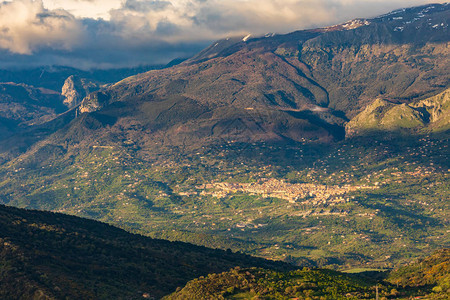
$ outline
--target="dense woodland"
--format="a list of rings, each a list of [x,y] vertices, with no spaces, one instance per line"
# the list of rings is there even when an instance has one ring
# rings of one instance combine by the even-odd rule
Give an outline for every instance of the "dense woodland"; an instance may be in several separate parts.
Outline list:
[[[409,299],[413,296],[422,299],[447,299],[450,295],[450,248],[439,251],[427,258],[391,272],[369,271],[351,274],[322,269],[312,269],[306,268],[288,272],[277,272],[261,269],[246,269],[236,268],[228,272],[213,274],[191,281],[182,289],[171,295],[164,298],[168,300],[197,299],[316,299],[322,300],[327,299],[333,300],[338,299],[376,299],[378,289],[378,299]]]
[[[293,269],[290,265],[250,257],[246,255],[196,246],[189,244],[152,239],[138,235],[133,235],[122,230],[99,222],[48,212],[30,211],[0,206],[0,299],[141,299],[143,294],[158,298],[173,291],[178,287],[183,286],[187,281],[208,273],[225,271],[236,266],[255,266],[279,269]]]
[[[130,234],[120,229],[98,222],[65,215],[38,211],[32,211],[0,206],[0,225],[2,229],[0,236],[0,297],[6,299],[129,299],[158,298],[173,292],[167,299],[288,299],[295,297],[317,299],[370,299],[375,295],[374,287],[378,285],[380,295],[400,300],[410,295],[429,295],[433,299],[443,299],[449,294],[450,252],[447,248],[430,257],[391,272],[376,271],[351,274],[323,269],[302,268],[297,270],[293,265],[260,259],[229,251],[215,250],[183,243],[151,239],[143,236]]]

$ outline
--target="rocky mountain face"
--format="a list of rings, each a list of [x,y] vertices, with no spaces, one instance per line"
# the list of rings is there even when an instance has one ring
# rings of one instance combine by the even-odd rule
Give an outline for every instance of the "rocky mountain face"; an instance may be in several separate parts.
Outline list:
[[[406,133],[444,132],[450,129],[450,92],[447,88],[447,90],[435,96],[419,101],[408,104],[404,103],[395,103],[379,98],[365,108],[365,110],[356,116],[346,124],[346,133],[347,137],[359,135],[378,134],[382,131],[396,131],[400,130]]]
[[[436,94],[446,89],[449,84],[448,70],[449,66],[448,49],[448,22],[449,18],[448,5],[442,6],[430,6],[401,10],[367,21],[371,24],[353,30],[333,31],[310,40],[303,44],[300,59],[308,65],[314,78],[326,86],[330,97],[330,106],[345,113],[350,118],[379,96],[386,98],[409,103],[415,99]]]
[[[186,139],[197,145],[219,141],[225,136],[228,140],[254,141],[261,140],[326,141],[339,140],[344,137],[344,124],[360,112],[375,99],[379,97],[407,104],[442,92],[449,86],[449,33],[448,26],[449,12],[448,5],[435,5],[402,10],[373,19],[357,20],[329,28],[296,32],[286,35],[269,35],[265,37],[245,39],[226,39],[215,43],[195,57],[178,66],[164,70],[152,71],[126,79],[105,90],[89,95],[80,105],[80,112],[102,111],[104,115],[114,115],[119,128],[131,123],[163,136],[175,144],[182,144]],[[131,115],[125,107],[134,107]],[[114,103],[116,108],[107,108]]]
[[[61,93],[64,98],[63,102],[69,109],[74,107],[81,103],[82,100],[89,94],[95,90],[99,89],[98,83],[93,82],[86,79],[77,77],[78,76],[70,75],[65,81]]]

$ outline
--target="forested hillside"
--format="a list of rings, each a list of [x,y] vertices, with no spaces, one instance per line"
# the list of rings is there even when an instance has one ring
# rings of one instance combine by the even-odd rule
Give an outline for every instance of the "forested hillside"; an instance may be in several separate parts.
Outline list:
[[[280,269],[293,268],[285,264],[267,261],[228,251],[216,250],[183,243],[151,239],[138,235],[133,235],[122,230],[99,222],[48,212],[30,211],[0,206],[0,298],[6,299],[127,299],[158,298],[173,291],[193,278],[210,273],[225,271],[236,266],[256,266]]]

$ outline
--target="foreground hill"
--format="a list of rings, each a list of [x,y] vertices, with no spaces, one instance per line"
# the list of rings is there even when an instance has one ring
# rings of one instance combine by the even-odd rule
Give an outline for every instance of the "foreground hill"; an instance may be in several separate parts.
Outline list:
[[[191,281],[183,288],[164,298],[168,300],[209,299],[341,299],[376,299],[378,290],[378,296],[382,299],[420,299],[447,299],[450,295],[450,249],[443,249],[429,257],[405,267],[393,271],[388,274],[387,280],[383,280],[387,272],[378,272],[374,271],[351,274],[322,269],[305,269],[287,272],[278,272],[261,269],[246,269],[236,268],[228,272],[213,274]]]
[[[365,278],[360,278],[346,274],[330,270],[316,270],[306,269],[293,271],[284,273],[261,269],[245,269],[237,268],[230,271],[219,274],[211,274],[205,278],[196,279],[190,282],[182,289],[171,295],[164,298],[168,300],[183,299],[256,299],[337,299],[361,299],[375,296],[373,287],[378,282]]]
[[[440,251],[439,251],[432,255],[417,262],[398,269],[394,271],[389,275],[388,280],[392,283],[403,286],[424,287],[431,288],[434,293],[450,296],[450,249],[445,249]]]
[[[444,249],[427,258],[391,272],[385,282],[386,273],[368,272],[356,274],[348,274],[330,270],[305,268],[294,271],[292,265],[260,259],[228,251],[215,250],[183,243],[151,239],[137,235],[133,235],[114,227],[102,223],[65,215],[38,211],[32,211],[0,206],[0,298],[5,299],[145,299],[160,298],[171,293],[166,299],[249,299],[256,296],[260,299],[288,299],[295,297],[317,299],[366,299],[375,297],[375,285],[379,286],[379,294],[394,299],[427,294],[435,299],[444,299],[449,292],[449,249]]]
[[[256,266],[280,269],[287,269],[288,265],[250,257],[245,255],[195,246],[189,244],[152,239],[130,234],[122,230],[97,222],[64,215],[45,212],[22,210],[10,207],[0,206],[0,298],[5,299],[136,299],[158,297],[174,291],[177,286],[181,286],[193,278],[213,272],[221,272],[236,266]]]

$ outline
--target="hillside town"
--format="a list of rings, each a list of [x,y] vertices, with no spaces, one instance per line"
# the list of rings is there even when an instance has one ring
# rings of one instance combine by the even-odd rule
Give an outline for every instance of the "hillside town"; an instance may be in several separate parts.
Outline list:
[[[331,205],[339,203],[348,202],[349,198],[348,193],[362,189],[377,189],[377,186],[372,186],[332,185],[334,186],[308,183],[298,183],[294,184],[272,178],[270,179],[262,179],[254,183],[237,183],[217,182],[204,185],[196,188],[203,189],[200,195],[211,195],[217,198],[223,198],[235,193],[247,193],[251,195],[260,195],[263,197],[272,197],[286,200],[293,203],[320,205]]]

